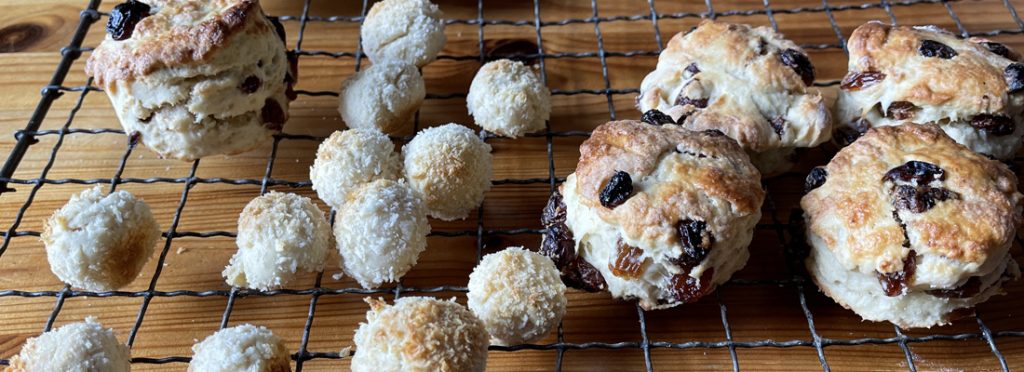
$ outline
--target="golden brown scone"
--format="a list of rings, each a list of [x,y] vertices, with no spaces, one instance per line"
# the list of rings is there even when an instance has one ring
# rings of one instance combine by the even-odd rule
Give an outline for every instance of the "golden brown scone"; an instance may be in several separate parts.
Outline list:
[[[849,72],[843,80],[837,104],[837,121],[841,127],[837,138],[849,143],[868,128],[908,123],[937,123],[950,137],[973,150],[1002,159],[1012,158],[1020,146],[1024,128],[1020,128],[1024,115],[1024,66],[1018,62],[1019,56],[1004,45],[977,38],[965,40],[934,26],[915,27],[893,26],[874,21],[858,27],[849,38]]]
[[[542,252],[552,258],[570,285],[589,290],[608,290],[617,298],[636,299],[647,309],[664,308],[695,301],[743,267],[749,255],[747,250],[765,196],[760,184],[760,174],[736,142],[716,131],[694,132],[672,124],[657,126],[635,121],[616,121],[599,126],[581,146],[581,158],[576,170],[551,198],[544,212],[545,233]]]
[[[969,308],[1000,292],[1001,282],[1020,274],[1008,252],[1021,219],[1021,195],[1017,188],[1017,178],[1004,164],[973,152],[954,141],[935,125],[905,124],[875,128],[838,153],[826,167],[813,170],[807,180],[808,194],[800,201],[807,219],[807,239],[812,248],[807,264],[810,273],[823,292],[868,320],[892,322],[902,327],[926,327],[948,323],[957,310]]]
[[[804,51],[794,43],[768,28],[705,20],[694,31],[675,35],[660,56],[656,70],[650,73],[641,84],[641,93],[637,100],[639,111],[659,110],[669,115],[672,121],[692,130],[716,129],[737,140],[765,177],[780,173],[791,167],[794,148],[813,147],[829,140],[832,129],[831,113],[821,95],[816,89],[809,88],[814,80],[814,69]]]

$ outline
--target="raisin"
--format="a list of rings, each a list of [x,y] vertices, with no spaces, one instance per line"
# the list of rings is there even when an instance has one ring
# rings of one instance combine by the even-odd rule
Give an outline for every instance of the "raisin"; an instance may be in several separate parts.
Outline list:
[[[677,301],[681,303],[691,303],[697,301],[711,290],[711,281],[713,277],[714,269],[710,268],[705,270],[699,279],[691,277],[688,273],[682,273],[674,275],[670,280],[668,289],[672,297]]]
[[[566,207],[563,201],[562,196],[557,188],[556,188],[549,198],[548,202],[544,208],[542,214],[541,222],[544,227],[550,227],[559,224],[564,224],[566,217]]]
[[[980,44],[985,47],[991,52],[1002,57],[1013,60],[1012,56],[1012,52],[1003,44],[995,42],[981,42]]]
[[[793,69],[801,78],[804,84],[809,86],[814,82],[814,69],[808,57],[799,51],[792,49],[786,49],[781,53],[779,57],[782,63]]]
[[[270,21],[283,44],[286,44],[286,34],[285,29],[283,25],[280,21],[278,17],[268,16],[268,20]]]
[[[138,22],[144,18],[150,15],[150,6],[142,2],[134,0],[131,0],[124,3],[119,4],[110,12],[107,24],[106,29],[113,39],[119,41],[127,39],[131,37]]]
[[[916,268],[916,252],[911,249],[903,261],[903,270],[898,272],[888,273],[878,273],[878,276],[886,295],[890,297],[898,296],[906,291],[907,285],[912,278]]]
[[[886,76],[884,73],[873,71],[867,71],[863,72],[858,72],[854,73],[852,72],[844,77],[840,85],[841,89],[849,91],[855,91],[872,86],[884,80]]]
[[[962,285],[955,288],[943,289],[937,289],[929,290],[926,292],[936,297],[949,298],[967,298],[972,297],[981,292],[981,282],[980,277],[975,276],[970,278]]]
[[[692,75],[696,74],[701,72],[696,62],[689,64],[685,69],[685,71],[690,73]]]
[[[551,259],[559,270],[563,270],[577,258],[573,234],[569,228],[563,224],[557,224],[547,228],[543,236],[540,251],[541,254]]]
[[[620,238],[617,244],[617,251],[613,262],[609,263],[609,268],[614,276],[624,278],[636,278],[640,277],[649,261],[643,257],[644,250],[627,244]]]
[[[249,76],[240,84],[239,88],[242,92],[247,94],[251,94],[255,92],[259,89],[261,85],[261,81],[258,77],[254,76]]]
[[[641,120],[646,123],[654,125],[673,124],[675,123],[673,119],[668,115],[656,109],[651,109],[653,110],[649,110],[642,115]]]
[[[627,172],[621,171],[617,171],[609,180],[601,192],[599,197],[601,205],[607,208],[612,209],[624,203],[631,195],[633,191],[633,187],[631,177]]]
[[[714,243],[714,238],[706,228],[706,223],[703,221],[684,219],[679,222],[676,227],[682,247],[683,254],[680,257],[669,260],[687,271],[691,268],[700,264],[708,254]]]
[[[954,49],[942,43],[931,40],[922,40],[919,49],[918,48],[920,54],[925,57],[936,57],[944,59],[950,59],[957,56],[958,54]]]
[[[934,207],[937,202],[958,198],[959,194],[948,190],[944,188],[924,186],[920,186],[916,187],[908,185],[900,185],[896,187],[893,197],[892,203],[897,209],[906,210],[915,213],[922,213],[927,211]]]
[[[1015,124],[1012,119],[1006,116],[986,114],[980,114],[971,119],[970,124],[973,127],[987,132],[997,136],[1003,136],[1012,134],[1015,130]]]
[[[279,103],[273,99],[267,98],[261,110],[261,115],[262,121],[269,129],[278,131],[282,129],[286,119],[286,114]]]
[[[904,120],[913,118],[917,109],[918,109],[915,105],[907,101],[895,101],[890,103],[890,104],[886,111],[886,117],[892,118],[898,120]]]
[[[296,83],[299,76],[298,71],[298,54],[293,51],[286,51],[286,58],[289,64],[289,71],[285,77],[285,82],[293,84]]]
[[[768,121],[774,131],[777,135],[781,136],[784,131],[785,127],[786,121],[783,117],[776,117]]]
[[[944,180],[944,169],[934,164],[926,162],[911,160],[900,166],[890,169],[883,177],[883,181],[897,182],[895,181],[912,182],[921,185],[929,183],[935,180]]]
[[[706,108],[709,102],[709,98],[692,98],[683,96],[679,96],[676,101],[676,105],[680,106],[691,105],[698,108]]]
[[[1007,66],[1004,71],[1004,78],[1007,85],[1008,93],[1017,93],[1024,89],[1024,64],[1014,63]]]
[[[823,185],[827,180],[828,175],[827,170],[823,167],[819,166],[811,169],[811,170],[805,179],[804,188],[804,192],[807,193]]]
[[[708,129],[703,131],[703,133],[711,137],[721,137],[726,135],[721,131],[717,129]]]
[[[592,265],[581,257],[577,256],[566,268],[563,272],[563,280],[570,287],[592,292],[600,291],[606,289],[606,283],[601,273]]]

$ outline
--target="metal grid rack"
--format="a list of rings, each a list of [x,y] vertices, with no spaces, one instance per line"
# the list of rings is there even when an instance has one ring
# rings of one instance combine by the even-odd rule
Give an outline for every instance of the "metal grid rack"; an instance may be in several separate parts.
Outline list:
[[[107,184],[110,191],[126,183],[163,183],[182,184],[181,196],[168,230],[163,233],[165,239],[154,274],[146,291],[89,292],[73,290],[68,286],[56,291],[0,290],[0,297],[49,297],[56,302],[43,330],[50,330],[66,299],[73,297],[142,297],[142,303],[126,342],[132,346],[153,297],[227,297],[227,302],[221,321],[221,329],[228,324],[236,298],[247,296],[309,295],[309,308],[299,349],[292,357],[301,372],[304,362],[314,359],[340,359],[348,355],[308,350],[307,346],[317,303],[320,296],[344,294],[390,294],[396,298],[407,293],[465,292],[466,287],[446,286],[417,288],[401,286],[374,290],[355,288],[327,288],[320,285],[324,272],[317,273],[314,288],[259,291],[242,289],[199,291],[157,291],[156,286],[173,239],[181,237],[234,237],[235,233],[227,231],[194,232],[177,230],[190,190],[198,184],[259,185],[262,195],[269,186],[309,187],[311,182],[276,179],[271,177],[280,141],[320,141],[324,138],[284,133],[275,137],[262,179],[196,178],[200,160],[193,161],[187,178],[122,178],[126,164],[136,145],[136,138],[129,138],[118,167],[110,178],[92,179],[52,179],[47,177],[66,135],[124,134],[121,129],[75,129],[72,124],[87,95],[101,90],[88,81],[84,86],[63,86],[73,62],[93,49],[81,46],[90,26],[108,16],[97,10],[101,0],[90,0],[68,45],[60,50],[62,57],[48,85],[42,88],[42,96],[26,127],[14,134],[17,142],[0,171],[0,194],[28,188],[28,196],[9,227],[2,233],[1,258],[14,237],[39,236],[40,232],[17,229],[37,193],[44,185],[77,184]],[[833,13],[854,9],[882,9],[892,23],[899,23],[892,8],[928,4],[943,4],[961,36],[992,36],[1008,34],[1024,34],[1024,23],[1009,0],[1003,0],[1006,10],[1019,28],[968,32],[948,0],[883,0],[851,5],[830,5],[828,0],[822,0],[820,5],[794,8],[776,8],[764,0],[762,9],[742,10],[717,10],[713,0],[705,0],[706,11],[689,13],[658,13],[653,0],[647,0],[649,14],[603,17],[598,14],[597,0],[590,0],[591,17],[542,22],[540,14],[540,0],[532,1],[533,18],[520,20],[484,19],[483,0],[478,0],[476,19],[450,19],[447,24],[478,25],[479,55],[441,55],[438,59],[486,61],[494,57],[485,54],[484,37],[485,25],[533,26],[536,32],[537,52],[499,56],[534,61],[539,64],[542,78],[546,83],[545,60],[559,58],[596,58],[600,60],[604,89],[552,90],[553,95],[601,95],[606,96],[610,120],[617,119],[612,97],[639,93],[639,89],[612,89],[606,57],[657,56],[664,46],[658,24],[661,19],[765,15],[777,31],[778,25],[775,15],[814,12],[825,14],[837,39],[835,44],[802,45],[807,49],[845,49],[846,41]],[[808,338],[787,340],[764,339],[744,342],[734,340],[720,290],[716,296],[725,339],[721,341],[676,343],[653,340],[648,337],[644,310],[637,306],[641,342],[566,342],[560,324],[555,343],[489,347],[493,351],[546,350],[557,352],[555,370],[561,370],[566,351],[581,349],[642,349],[646,371],[652,371],[651,349],[725,348],[729,351],[733,370],[740,370],[736,349],[814,347],[823,370],[830,371],[823,349],[829,347],[870,344],[897,344],[902,350],[910,371],[918,370],[908,344],[942,340],[980,339],[986,343],[1004,371],[1009,370],[1006,359],[996,344],[997,338],[1024,338],[1022,331],[992,331],[980,317],[976,317],[978,332],[910,337],[894,326],[892,337],[882,338],[835,339],[823,337],[817,330],[804,292],[813,289],[801,268],[801,231],[797,220],[781,221],[770,192],[765,207],[772,223],[759,225],[757,229],[774,230],[786,255],[790,278],[782,280],[734,280],[726,285],[774,285],[794,288],[799,295],[799,305],[807,322]],[[605,50],[600,23],[612,21],[651,22],[658,50],[611,52]],[[545,53],[542,36],[545,25],[593,24],[597,43],[597,52]],[[302,49],[303,37],[309,22],[347,22],[361,24],[370,4],[362,0],[361,17],[322,17],[309,15],[312,0],[304,0],[302,15],[281,15],[279,20],[299,23],[298,38],[293,50],[298,56],[325,56],[331,58],[354,58],[357,72],[364,57],[360,47],[353,53]],[[588,131],[552,131],[549,124],[545,131],[531,136],[545,138],[548,163],[548,178],[494,180],[494,184],[548,184],[552,190],[563,179],[555,176],[552,139],[556,137],[587,137]],[[18,179],[12,176],[23,156],[43,136],[57,136],[47,161],[36,178]],[[477,261],[482,254],[484,237],[495,235],[541,234],[544,230],[527,228],[500,230],[484,229],[482,206],[478,212],[476,229],[461,231],[435,231],[430,234],[441,236],[475,236]],[[69,93],[76,93],[78,97],[61,129],[39,130],[40,125],[54,102]],[[160,358],[132,358],[132,363],[146,364],[187,363],[189,356],[168,356]],[[296,90],[300,96],[337,96],[337,92]],[[465,92],[440,95],[427,95],[427,100],[465,97]],[[481,131],[481,137],[489,141],[506,140]],[[816,86],[835,86],[839,81],[817,81]],[[0,359],[0,365],[8,365],[8,360]],[[414,125],[419,128],[419,115]]]

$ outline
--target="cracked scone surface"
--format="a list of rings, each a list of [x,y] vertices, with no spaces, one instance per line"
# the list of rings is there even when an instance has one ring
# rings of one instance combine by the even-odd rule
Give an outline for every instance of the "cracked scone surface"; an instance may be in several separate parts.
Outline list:
[[[567,300],[565,296],[566,287],[561,281],[558,270],[549,259],[537,253],[518,247],[511,247],[498,252],[485,255],[469,276],[467,303],[470,310],[482,320],[494,343],[501,345],[513,345],[538,341],[552,332],[558,325],[566,311]]]
[[[485,142],[468,128],[458,124],[450,123],[442,126],[428,128],[421,131],[408,143],[403,147],[402,152],[405,176],[412,188],[421,194],[425,201],[429,216],[444,220],[465,219],[469,212],[481,204],[487,191],[491,188],[492,166],[491,146]]]
[[[194,354],[188,368],[188,372],[222,372],[237,371],[260,372],[291,372],[290,361],[290,354],[283,341],[272,333],[269,329],[248,324],[243,324],[238,326],[222,329],[196,344],[192,348]]]
[[[327,253],[333,243],[330,226],[322,211],[308,198],[290,193],[271,192],[250,200],[239,216],[236,243],[238,249],[222,273],[229,285],[240,287],[267,290],[287,285],[300,271],[311,272],[322,270]]]
[[[453,300],[442,300],[426,297],[401,297],[392,306],[379,299],[365,299],[371,308],[367,313],[367,321],[360,324],[353,339],[357,349],[351,361],[351,371],[358,372],[436,371],[451,372],[481,372],[485,370],[489,337],[482,322],[467,309]]]
[[[1018,268],[1008,252],[1021,219],[1021,195],[1017,188],[1017,177],[1003,164],[973,152],[955,142],[935,125],[904,124],[873,129],[838,153],[819,175],[818,182],[807,181],[813,188],[801,201],[807,224],[807,239],[811,249],[807,264],[810,274],[824,293],[867,320],[892,322],[904,328],[946,324],[971,307],[1000,292],[1002,282],[1020,275]]]
[[[84,322],[68,324],[27,340],[18,354],[11,358],[10,365],[5,368],[3,372],[71,371],[87,371],[126,372],[130,371],[130,351],[126,345],[117,340],[113,330],[105,328],[92,317],[87,317]]]
[[[126,286],[135,279],[154,252],[154,246],[161,236],[161,231],[148,205],[127,191],[119,190],[108,195],[102,186],[97,185],[72,196],[69,201],[46,221],[41,238],[46,248],[47,258],[52,272],[62,281],[76,288],[97,292],[115,290]]]
[[[424,81],[416,66],[406,62],[385,60],[374,64],[345,80],[342,84],[339,99],[339,113],[348,127],[369,130],[376,130],[388,133],[396,132],[412,122],[415,114],[425,99],[425,88]]]
[[[481,127],[496,134],[514,138],[544,129],[545,123],[550,118],[551,104],[551,93],[532,68],[520,62],[502,59],[490,62],[481,67],[472,81],[467,98],[467,108],[477,124]]]
[[[336,210],[340,210],[346,201],[349,194],[360,186],[378,179],[398,179],[402,177],[401,168],[401,158],[390,139],[384,134],[372,129],[351,129],[343,131],[336,131],[319,145],[314,162],[310,169],[310,176],[312,187],[317,193],[318,197]]]
[[[552,196],[543,214],[543,223],[546,228],[541,252],[553,259],[568,284],[587,290],[608,290],[615,298],[636,299],[644,309],[666,308],[695,301],[729,279],[733,273],[744,266],[749,256],[748,249],[765,195],[760,183],[760,174],[736,142],[716,131],[696,132],[671,124],[657,126],[635,121],[616,121],[599,126],[581,146],[581,156],[577,168]]]
[[[768,176],[788,170],[794,161],[790,159],[795,148],[816,146],[830,139],[832,128],[831,113],[819,91],[810,88],[814,78],[814,69],[803,50],[794,43],[768,28],[704,20],[694,31],[675,35],[660,55],[656,69],[643,79],[637,101],[640,111],[658,110],[667,114],[685,128],[695,130],[716,129],[737,140],[763,175]]]
[[[368,13],[360,30],[363,47],[370,60],[376,63],[387,61],[401,61],[421,67],[433,61],[444,46],[446,41],[443,14],[437,6],[428,0],[385,0],[374,4]]]
[[[937,27],[894,27],[875,21],[859,26],[849,38],[849,72],[843,80],[837,102],[837,120],[848,143],[869,128],[909,123],[936,123],[953,139],[975,151],[1003,159],[1012,158],[1019,148],[1024,131],[1021,124],[1024,117],[1024,65],[1018,63],[1019,55],[1001,44],[975,38],[965,40]]]
[[[141,142],[162,157],[189,160],[217,154],[233,154],[247,151],[268,140],[279,131],[287,119],[291,84],[294,80],[283,38],[255,0],[182,1],[152,2],[151,14],[138,22],[130,39],[120,41],[107,37],[91,54],[85,70],[107,94],[126,133],[138,135]]]

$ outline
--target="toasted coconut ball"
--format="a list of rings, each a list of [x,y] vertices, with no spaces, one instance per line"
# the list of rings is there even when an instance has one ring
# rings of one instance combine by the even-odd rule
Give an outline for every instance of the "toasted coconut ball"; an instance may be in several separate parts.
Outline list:
[[[393,306],[388,305],[382,300],[366,299],[371,308],[367,313],[367,322],[361,323],[355,334],[354,339],[356,350],[351,362],[351,371],[356,372],[404,371],[485,371],[489,336],[482,322],[468,310],[453,299],[448,301],[425,297],[404,297],[395,301]]]
[[[419,255],[426,247],[426,237],[430,230],[423,200],[403,181],[377,180],[361,187],[350,195],[349,200],[339,212],[339,223],[335,224],[334,231],[341,257],[342,268],[365,288],[375,288],[386,282],[396,282],[417,263]]]
[[[420,131],[403,149],[405,176],[415,190],[421,193],[425,199],[429,216],[445,220],[463,219],[483,201],[485,192],[490,189],[492,172],[491,155],[491,147],[467,128],[457,124],[451,123],[442,126],[429,128]]]
[[[544,129],[544,123],[550,118],[551,104],[551,94],[531,68],[521,62],[502,59],[485,64],[474,77],[467,98],[467,107],[479,126],[493,133],[514,138]]]
[[[391,133],[399,130],[412,121],[415,114],[425,99],[425,83],[415,65],[399,61],[384,61],[375,64],[357,73],[342,83],[338,109],[344,121],[349,128],[371,129]]]
[[[508,345],[527,343],[537,341],[543,338],[556,328],[565,313],[567,301],[565,296],[566,286],[562,283],[559,272],[551,260],[537,253],[518,247],[513,247],[484,257],[470,275],[468,287],[468,308],[481,319],[495,344]]]
[[[117,340],[113,330],[105,328],[92,317],[87,317],[84,322],[69,324],[27,340],[20,353],[12,358],[8,367],[3,370],[7,372],[70,371],[84,371],[125,372],[130,371],[130,352],[127,346]]]
[[[222,329],[192,347],[194,354],[188,368],[189,372],[224,372],[237,371],[260,372],[280,372],[291,371],[290,364],[290,354],[283,342],[268,329],[262,326],[258,327],[250,324],[244,324],[238,326]]]
[[[273,191],[251,200],[239,216],[236,242],[238,250],[222,273],[229,285],[265,290],[286,285],[296,276],[298,271],[322,271],[326,254],[332,245],[330,226],[323,213],[309,198],[290,193],[281,193]]]
[[[115,290],[128,284],[136,278],[154,251],[154,246],[161,235],[160,229],[148,205],[123,189],[105,196],[102,186],[96,186],[71,197],[67,204],[57,211],[46,221],[41,238],[46,247],[47,256],[51,270],[59,279],[75,287],[90,291],[106,291]]]
[[[317,192],[319,198],[335,209],[340,209],[345,202],[347,195],[360,185],[378,179],[397,179],[401,177],[401,158],[394,150],[394,146],[387,136],[375,130],[356,129],[335,132],[319,146],[316,159],[309,171],[313,189]]]
[[[373,5],[367,15],[361,28],[360,33],[364,49],[369,58],[376,63],[388,60],[403,61],[421,67],[433,61],[446,42],[444,31],[445,26],[442,13],[436,5],[427,0],[384,0]]]

